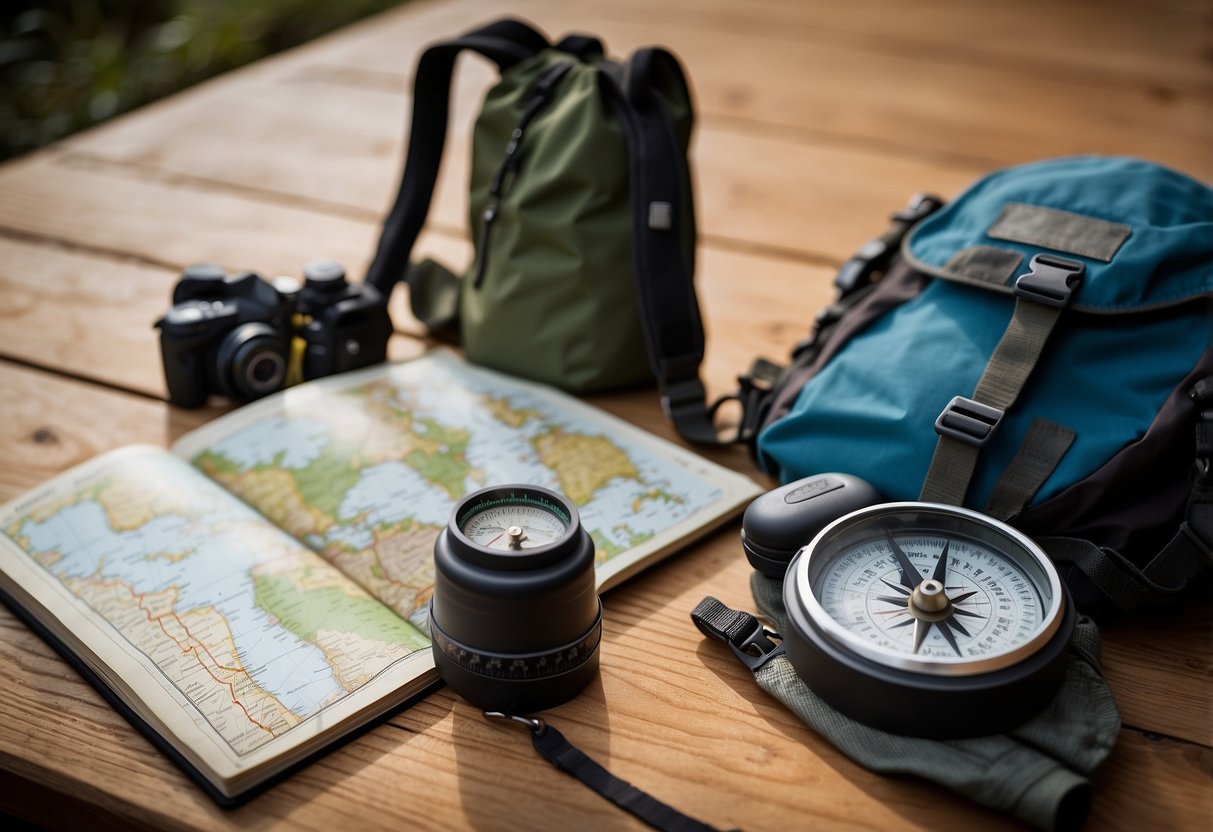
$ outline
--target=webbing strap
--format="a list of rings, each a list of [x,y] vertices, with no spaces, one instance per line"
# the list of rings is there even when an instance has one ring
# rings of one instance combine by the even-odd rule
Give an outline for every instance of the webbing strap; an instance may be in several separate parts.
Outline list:
[[[1180,594],[1201,575],[1213,567],[1213,377],[1196,382],[1191,393],[1195,406],[1195,474],[1184,521],[1175,535],[1142,569],[1114,550],[1098,546],[1089,541],[1071,538],[1042,538],[1038,541],[1053,560],[1070,573],[1065,575],[1079,605],[1091,606],[1102,600],[1111,601],[1120,611],[1131,612],[1166,603]],[[1086,585],[1075,580],[1073,571],[1080,573]]]
[[[703,634],[728,644],[738,659],[751,670],[756,670],[777,656],[784,653],[782,638],[778,633],[766,629],[758,619],[749,613],[732,609],[712,596],[707,596],[692,610],[691,619]]]
[[[614,775],[567,741],[561,733],[548,724],[532,732],[532,741],[536,751],[554,766],[576,778],[598,794],[655,829],[671,832],[715,832],[715,828],[682,813]]]
[[[687,816],[616,776],[574,746],[557,730],[538,717],[517,715],[496,711],[485,711],[484,717],[522,724],[530,730],[533,746],[539,754],[556,768],[576,778],[596,793],[650,826],[663,832],[717,832],[714,827]]]
[[[638,302],[650,365],[659,387],[663,408],[682,438],[702,444],[721,444],[710,415],[705,388],[698,375],[704,353],[704,335],[694,284],[694,252],[685,242],[693,237],[695,222],[690,191],[690,175],[685,155],[681,153],[670,112],[658,89],[659,79],[673,86],[690,102],[685,77],[676,57],[662,48],[637,49],[623,69],[622,77],[608,74],[605,88],[628,137],[629,167],[633,223],[633,252]]]
[[[503,71],[549,47],[546,38],[529,26],[517,20],[505,19],[480,28],[453,40],[432,45],[423,54],[418,64],[415,78],[409,141],[401,184],[395,201],[384,223],[376,253],[365,279],[387,297],[397,282],[405,278],[410,255],[427,215],[442,156],[448,120],[450,84],[456,57],[464,50],[472,50],[493,61]],[[422,309],[417,318],[425,320],[428,313]]]
[[[993,437],[1005,412],[1012,406],[1040,358],[1047,340],[1085,270],[1081,262],[1039,253],[1031,260],[1029,272],[1018,279],[1015,286],[1016,302],[1012,317],[978,382],[972,398],[956,397],[936,420],[936,430],[940,435],[920,496],[921,501],[962,505],[982,447]]]
[[[1076,433],[1071,429],[1045,419],[1039,418],[1033,421],[1016,454],[997,482],[984,512],[999,520],[1006,521],[1020,515],[1040,488],[1053,472],[1076,438]]]
[[[1139,568],[1118,552],[1082,539],[1058,537],[1039,538],[1037,542],[1059,566],[1070,566],[1080,572],[1100,594],[1122,612],[1132,613],[1164,604],[1182,594],[1193,581],[1213,566],[1213,549],[1196,535],[1189,523],[1184,522],[1177,533],[1144,568]],[[1066,576],[1068,585],[1074,589],[1076,603],[1089,608],[1103,599],[1097,597],[1088,597],[1070,576]]]

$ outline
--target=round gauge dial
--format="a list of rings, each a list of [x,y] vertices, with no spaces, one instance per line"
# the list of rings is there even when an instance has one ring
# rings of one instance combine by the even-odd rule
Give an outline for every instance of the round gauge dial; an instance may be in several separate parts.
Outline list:
[[[490,549],[517,550],[534,548],[551,544],[566,534],[569,526],[567,518],[557,513],[551,505],[519,498],[515,500],[499,499],[480,506],[478,511],[465,519],[461,529],[471,542]]]
[[[790,565],[784,589],[793,632],[788,642],[789,658],[807,663],[801,674],[814,690],[867,684],[889,686],[873,705],[878,722],[905,708],[912,725],[891,728],[910,733],[934,733],[915,721],[914,689],[931,689],[931,697],[947,696],[949,691],[996,691],[995,698],[1022,696],[1019,683],[1049,686],[1058,681],[1073,620],[1060,579],[1047,557],[1031,540],[1005,524],[964,508],[922,503],[892,503],[860,509],[826,526]],[[1048,680],[1035,675],[1044,666]],[[855,694],[839,692],[841,699],[854,698]],[[835,706],[846,712],[850,702]]]
[[[586,686],[597,672],[602,631],[602,608],[597,596],[594,565],[595,547],[571,500],[553,491],[533,485],[502,485],[476,491],[459,502],[434,544],[435,581],[428,618],[435,665],[449,686],[478,707],[510,713],[530,713],[564,702]]]

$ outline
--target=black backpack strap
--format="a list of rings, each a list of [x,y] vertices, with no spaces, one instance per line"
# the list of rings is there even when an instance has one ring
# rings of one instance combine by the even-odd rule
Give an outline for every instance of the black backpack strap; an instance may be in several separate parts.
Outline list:
[[[1070,538],[1041,538],[1038,542],[1057,563],[1080,606],[1093,607],[1110,603],[1120,612],[1134,612],[1173,601],[1213,567],[1213,377],[1197,382],[1191,394],[1196,406],[1196,470],[1184,520],[1175,536],[1143,567],[1139,568],[1120,553],[1085,540]]]
[[[431,45],[420,58],[415,75],[409,143],[400,187],[395,202],[384,222],[375,257],[364,279],[387,297],[398,281],[429,275],[429,271],[409,273],[410,255],[427,215],[442,156],[448,120],[450,87],[455,60],[462,50],[471,50],[492,60],[502,72],[549,47],[548,39],[525,23],[511,19],[503,19],[468,33],[456,39]],[[426,299],[434,297],[433,287],[427,284],[426,291],[411,293],[414,314],[428,326],[436,328],[444,322],[436,310],[441,303],[428,303]],[[437,295],[443,303],[449,299],[446,292]]]
[[[651,369],[658,383],[663,407],[681,437],[697,443],[718,444],[699,371],[704,354],[704,336],[694,284],[694,250],[685,243],[692,237],[695,223],[687,159],[681,151],[673,120],[659,89],[671,87],[690,104],[690,96],[683,72],[675,56],[661,48],[643,48],[634,53],[619,75],[608,74],[605,86],[628,137],[633,229],[633,247],[638,301]]]

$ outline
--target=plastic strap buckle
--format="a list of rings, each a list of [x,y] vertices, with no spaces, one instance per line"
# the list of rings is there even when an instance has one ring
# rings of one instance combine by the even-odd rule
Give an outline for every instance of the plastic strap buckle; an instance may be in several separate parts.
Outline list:
[[[870,277],[891,253],[888,245],[883,239],[877,238],[866,243],[839,269],[834,282],[841,295],[845,296],[870,282]]]
[[[892,221],[913,225],[936,211],[944,205],[943,200],[933,194],[919,193],[912,196],[906,207],[891,216]]]
[[[731,609],[714,597],[706,596],[691,613],[692,620],[700,631],[710,637],[727,643],[737,658],[751,671],[756,671],[773,658],[784,653],[783,639],[779,633],[766,629],[756,617],[748,613]]]
[[[935,421],[935,430],[939,435],[952,437],[979,448],[984,446],[993,438],[1006,412],[1002,410],[962,396],[956,396],[949,403]]]
[[[671,420],[677,422],[674,415],[688,408],[706,408],[706,389],[697,376],[673,382],[662,386],[661,404],[666,417]]]
[[[1036,254],[1029,263],[1030,271],[1017,279],[1014,288],[1014,296],[1050,307],[1065,308],[1070,304],[1072,297],[1085,272],[1085,266],[1081,262],[1045,254]]]

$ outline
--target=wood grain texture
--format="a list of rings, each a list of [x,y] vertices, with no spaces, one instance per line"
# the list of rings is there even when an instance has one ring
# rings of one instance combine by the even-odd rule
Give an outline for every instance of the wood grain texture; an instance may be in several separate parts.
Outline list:
[[[812,140],[875,145],[933,159],[947,154],[997,164],[1082,152],[1129,153],[1152,158],[1206,176],[1213,168],[1207,147],[1213,132],[1208,84],[1161,91],[1149,81],[1112,80],[1022,61],[987,60],[982,41],[996,41],[1004,54],[1019,47],[1014,35],[983,36],[962,24],[976,16],[949,14],[949,6],[918,6],[912,13],[934,20],[937,35],[962,43],[960,54],[941,58],[937,47],[889,49],[877,40],[862,44],[844,42],[828,29],[706,25],[688,3],[682,13],[603,13],[599,4],[522,0],[511,4],[512,13],[538,21],[551,35],[579,29],[599,34],[619,55],[653,42],[673,48],[690,68],[703,121],[718,117],[795,130]],[[329,40],[317,45],[307,56],[312,61],[401,73],[400,46],[415,37],[410,14],[384,15],[374,37]],[[1089,4],[1069,24],[1084,44],[1107,36],[1097,21],[1102,17],[1118,18],[1121,42],[1136,29],[1159,26],[1158,40],[1184,39],[1180,32],[1191,26],[1198,34],[1208,23],[1207,13],[1196,10],[1155,18],[1138,6]],[[1019,8],[1020,28],[1045,28],[1052,15],[1042,6]],[[470,26],[496,15],[471,0],[462,0],[469,11],[462,26]],[[1189,72],[1208,75],[1207,55],[1198,45]],[[1105,48],[1109,55],[1118,51],[1115,41]]]
[[[356,818],[369,828],[512,828],[567,829],[580,822],[596,828],[632,828],[627,820],[535,758],[523,733],[485,723],[473,710],[442,691],[332,753],[236,812],[222,813],[134,731],[33,634],[4,612],[0,614],[0,663],[7,681],[0,696],[0,766],[131,822],[165,828],[214,828],[272,819],[319,831]],[[717,824],[777,829],[791,817],[813,817],[830,826],[865,828],[1000,828],[1004,821],[922,782],[872,775],[848,761],[760,691],[727,651],[702,639],[686,615],[703,594],[712,593],[734,606],[749,606],[748,578],[733,524],[686,553],[623,585],[608,596],[601,680],[573,702],[549,714],[568,737],[620,775]],[[135,441],[164,444],[214,413],[180,414],[160,403],[0,364],[0,385],[15,393],[0,408],[0,419],[11,428],[0,443],[0,500],[96,453]],[[1199,798],[1207,752],[1187,752],[1188,743],[1142,741],[1136,731],[1126,731],[1099,803],[1112,819],[1132,811],[1137,797],[1124,781],[1174,784],[1187,801],[1167,808],[1180,829],[1208,806]],[[662,428],[647,393],[642,400],[610,397],[618,414]],[[62,423],[45,417],[66,400],[104,418]],[[738,803],[737,794],[766,795],[761,801]],[[502,770],[511,772],[507,799],[501,790]],[[41,430],[53,434],[53,443],[33,439]],[[376,805],[370,820],[357,807]]]
[[[671,0],[667,3],[515,0],[509,11],[539,21],[551,35],[575,28],[600,33],[617,54],[650,42],[677,50],[693,76],[701,117],[694,147],[701,231],[699,291],[710,339],[704,374],[711,390],[723,393],[756,353],[781,359],[831,297],[832,271],[913,192],[932,189],[948,197],[981,173],[1003,164],[1069,152],[1137,153],[1199,176],[1213,176],[1213,72],[1209,5],[1199,0],[1165,0],[1145,10],[1128,0],[994,2],[861,0],[840,4],[786,0]],[[138,441],[162,445],[223,411],[178,412],[155,399],[164,393],[152,319],[162,311],[179,268],[203,258],[268,274],[296,273],[309,258],[333,256],[361,275],[398,176],[411,73],[423,45],[503,13],[484,0],[422,0],[183,93],[0,169],[0,359],[0,403],[0,499],[6,499],[103,450]],[[25,627],[0,608],[0,810],[46,825],[181,828],[636,829],[635,823],[536,758],[523,732],[489,724],[445,690],[394,716],[233,813],[220,811]],[[709,592],[735,606],[751,605],[736,523],[608,594],[601,680],[550,716],[566,735],[617,773],[713,825],[763,829],[1000,829],[1015,825],[927,783],[873,775],[852,764],[759,690],[729,654],[694,631],[686,612]],[[1207,829],[1213,821],[1211,609],[1207,602],[1104,629],[1105,670],[1127,724],[1116,751],[1098,775],[1091,829]],[[492,72],[471,59],[458,72],[449,150],[421,251],[457,266],[468,260],[464,213],[468,126]],[[669,439],[674,437],[648,389],[590,397],[590,402]],[[744,450],[719,448],[704,455],[758,477]],[[390,347],[395,358],[416,355],[426,344],[400,335]],[[393,313],[400,330],[419,333],[397,296]]]

